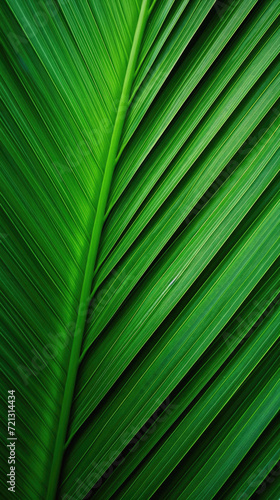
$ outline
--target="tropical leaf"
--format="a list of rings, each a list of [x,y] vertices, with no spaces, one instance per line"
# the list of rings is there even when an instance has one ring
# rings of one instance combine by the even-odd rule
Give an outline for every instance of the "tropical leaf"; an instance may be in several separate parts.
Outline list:
[[[3,254],[2,277],[2,420],[5,444],[15,442],[15,495],[22,500],[96,499],[248,499],[256,495],[275,500],[280,496],[279,466],[280,452],[277,431],[279,424],[279,158],[279,1],[238,0],[225,2],[204,0],[88,0],[84,2],[61,0],[4,0],[2,8],[2,170],[3,204],[1,236]],[[1,497],[8,499],[13,488],[8,460],[9,446],[1,455]],[[15,391],[15,434],[7,421],[7,391]]]

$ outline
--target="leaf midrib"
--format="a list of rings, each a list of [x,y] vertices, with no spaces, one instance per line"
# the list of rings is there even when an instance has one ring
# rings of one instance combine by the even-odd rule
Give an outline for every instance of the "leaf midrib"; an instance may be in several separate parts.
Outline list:
[[[76,323],[67,374],[63,398],[61,408],[50,474],[47,496],[47,500],[55,500],[64,452],[68,425],[71,408],[79,364],[80,354],[86,321],[88,309],[91,298],[91,290],[92,282],[104,219],[107,203],[117,156],[122,131],[128,107],[132,84],[134,78],[137,60],[145,27],[149,13],[149,6],[150,0],[143,0],[140,11],[125,75],[116,117],[110,143],[101,187],[98,202],[96,214],[92,231],[80,299]]]

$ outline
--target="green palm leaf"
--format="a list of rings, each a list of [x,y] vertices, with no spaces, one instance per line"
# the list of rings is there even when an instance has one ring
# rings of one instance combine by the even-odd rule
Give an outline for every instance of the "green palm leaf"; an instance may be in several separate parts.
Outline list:
[[[1,422],[6,429],[7,390],[16,390],[16,499],[82,499],[88,494],[97,499],[250,499],[255,493],[272,500],[278,499],[280,486],[277,467],[280,457],[277,429],[279,425],[279,133],[279,6],[277,0],[220,2],[192,0],[105,0],[70,1],[62,0],[4,0],[2,20],[2,160],[1,179],[4,200],[2,216],[2,353],[1,374],[3,382]],[[1,458],[1,497],[9,498],[8,469],[6,447]]]

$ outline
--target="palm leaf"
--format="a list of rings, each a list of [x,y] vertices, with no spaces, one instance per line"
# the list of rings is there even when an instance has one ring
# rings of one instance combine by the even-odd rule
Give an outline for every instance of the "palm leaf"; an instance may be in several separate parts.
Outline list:
[[[22,499],[83,499],[88,493],[95,498],[248,499],[257,492],[272,500],[279,497],[279,476],[274,472],[280,457],[277,430],[279,423],[279,166],[279,6],[277,0],[220,2],[192,0],[134,0],[70,2],[63,0],[26,1],[4,0],[2,20],[2,182],[4,198],[1,235],[3,246],[2,291],[3,409],[7,403],[7,390],[16,390],[16,495]],[[3,498],[7,497],[7,457],[3,454],[1,461]],[[5,409],[0,419],[5,428],[7,420]]]

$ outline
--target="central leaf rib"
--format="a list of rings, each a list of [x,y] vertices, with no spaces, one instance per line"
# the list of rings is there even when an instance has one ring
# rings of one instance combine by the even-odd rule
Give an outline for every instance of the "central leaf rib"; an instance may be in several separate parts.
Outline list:
[[[87,315],[90,299],[91,288],[92,282],[103,224],[106,207],[111,185],[112,178],[115,166],[121,135],[129,103],[130,94],[140,47],[142,38],[149,12],[149,0],[143,0],[136,28],[123,85],[111,139],[98,201],[97,209],[90,241],[89,249],[82,288],[81,293],[77,318],[69,364],[59,421],[47,494],[47,500],[54,500],[56,496],[58,483],[63,457],[66,437],[74,390],[79,364],[79,360]]]

